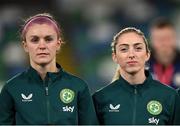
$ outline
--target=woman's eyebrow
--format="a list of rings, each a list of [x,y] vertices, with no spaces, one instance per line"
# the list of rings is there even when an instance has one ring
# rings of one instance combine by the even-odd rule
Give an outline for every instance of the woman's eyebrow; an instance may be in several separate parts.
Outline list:
[[[118,44],[117,46],[119,47],[124,46],[129,46],[129,44]],[[143,45],[143,43],[139,42],[132,44],[135,46],[139,45]]]
[[[39,37],[36,35],[30,35],[30,37]]]
[[[139,42],[132,45],[138,46],[136,45],[142,45],[144,44]]]
[[[53,35],[46,35],[45,38],[53,37]]]
[[[120,47],[121,46],[129,46],[129,44],[119,44],[118,46]]]

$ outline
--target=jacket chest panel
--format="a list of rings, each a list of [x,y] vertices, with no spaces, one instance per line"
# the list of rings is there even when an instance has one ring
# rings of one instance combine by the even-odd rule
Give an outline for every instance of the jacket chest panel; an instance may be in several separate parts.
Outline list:
[[[167,106],[164,105],[165,102],[163,101],[161,96],[144,94],[131,94],[127,93],[127,94],[120,95],[120,94],[115,97],[107,99],[103,101],[103,105],[101,111],[100,111],[102,115],[102,120],[106,120],[105,124],[112,124],[113,121],[114,123],[115,124],[157,124],[165,124],[168,122],[170,114],[170,110],[167,110]],[[146,95],[148,96],[143,96]]]
[[[77,101],[78,91],[70,88],[68,87],[55,87],[57,86],[52,87],[48,87],[48,95],[45,87],[39,85],[35,87],[23,87],[13,94],[14,95],[16,110],[18,114],[23,116],[27,118],[26,121],[29,118],[35,122],[45,120],[49,122],[63,122],[71,122],[77,120]],[[61,118],[58,117],[61,116]]]

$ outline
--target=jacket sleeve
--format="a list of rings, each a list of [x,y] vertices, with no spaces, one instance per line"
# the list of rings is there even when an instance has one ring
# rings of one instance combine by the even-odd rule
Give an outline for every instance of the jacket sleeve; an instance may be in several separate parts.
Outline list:
[[[78,98],[78,124],[81,125],[94,125],[98,124],[97,122],[97,118],[93,104],[91,96],[88,88],[87,85],[86,85],[84,89],[80,92],[79,91]]]
[[[7,89],[6,84],[2,89],[1,93],[0,94],[0,125],[6,125],[15,124],[15,113],[13,105],[14,106],[13,100]]]
[[[103,123],[101,117],[102,119],[101,111],[100,113],[101,109],[99,106],[100,106],[98,100],[96,93],[94,95],[93,93],[92,99],[93,97],[93,101],[95,108],[96,113],[98,120],[99,124],[102,125],[103,125]]]
[[[169,123],[175,125],[180,125],[180,97],[177,93],[175,96],[174,103],[174,107],[172,108],[174,108],[172,112],[172,121],[171,122],[173,123]]]

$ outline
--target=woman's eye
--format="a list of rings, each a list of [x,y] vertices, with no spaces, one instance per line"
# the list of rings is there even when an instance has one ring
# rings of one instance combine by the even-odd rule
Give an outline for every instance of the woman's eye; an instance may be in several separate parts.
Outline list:
[[[54,40],[53,39],[52,37],[46,37],[45,40],[46,42],[50,42]]]
[[[123,51],[128,50],[125,48],[119,50]]]
[[[39,38],[37,37],[33,37],[31,40],[31,42],[35,43],[39,41]]]
[[[128,48],[120,48],[121,53],[122,52],[124,52],[128,51]]]
[[[137,47],[135,49],[138,51],[140,51],[144,48],[140,47]]]

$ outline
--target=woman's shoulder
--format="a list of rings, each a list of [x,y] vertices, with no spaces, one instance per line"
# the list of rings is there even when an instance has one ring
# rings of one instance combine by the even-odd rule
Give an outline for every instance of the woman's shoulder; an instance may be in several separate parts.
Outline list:
[[[93,97],[99,97],[104,96],[104,98],[107,94],[109,97],[110,94],[116,92],[117,89],[118,89],[119,91],[120,87],[117,88],[117,87],[118,85],[119,87],[118,80],[117,80],[104,86],[96,91],[93,95]]]
[[[27,71],[23,71],[25,72],[18,73],[12,77],[8,80],[6,81],[7,85],[8,83],[12,83],[22,80],[26,79],[28,76],[26,75],[27,73]]]
[[[26,74],[25,70],[24,72],[18,73],[6,81],[4,86],[3,87],[7,88],[16,87],[19,85],[17,84],[21,84],[19,83],[27,78],[28,77],[24,74]]]
[[[169,93],[167,94],[171,93],[173,94],[177,93],[176,90],[169,86],[164,84],[157,80],[153,80],[151,84],[151,87],[156,89],[157,91],[161,91],[165,93]]]
[[[68,83],[72,83],[72,84],[77,86],[78,87],[83,87],[83,88],[87,87],[87,82],[83,79],[78,76],[68,72],[64,71],[63,72],[63,78],[64,80],[70,82]]]
[[[64,78],[66,79],[75,81],[80,82],[84,82],[84,80],[78,76],[68,72],[64,71],[63,72]]]

